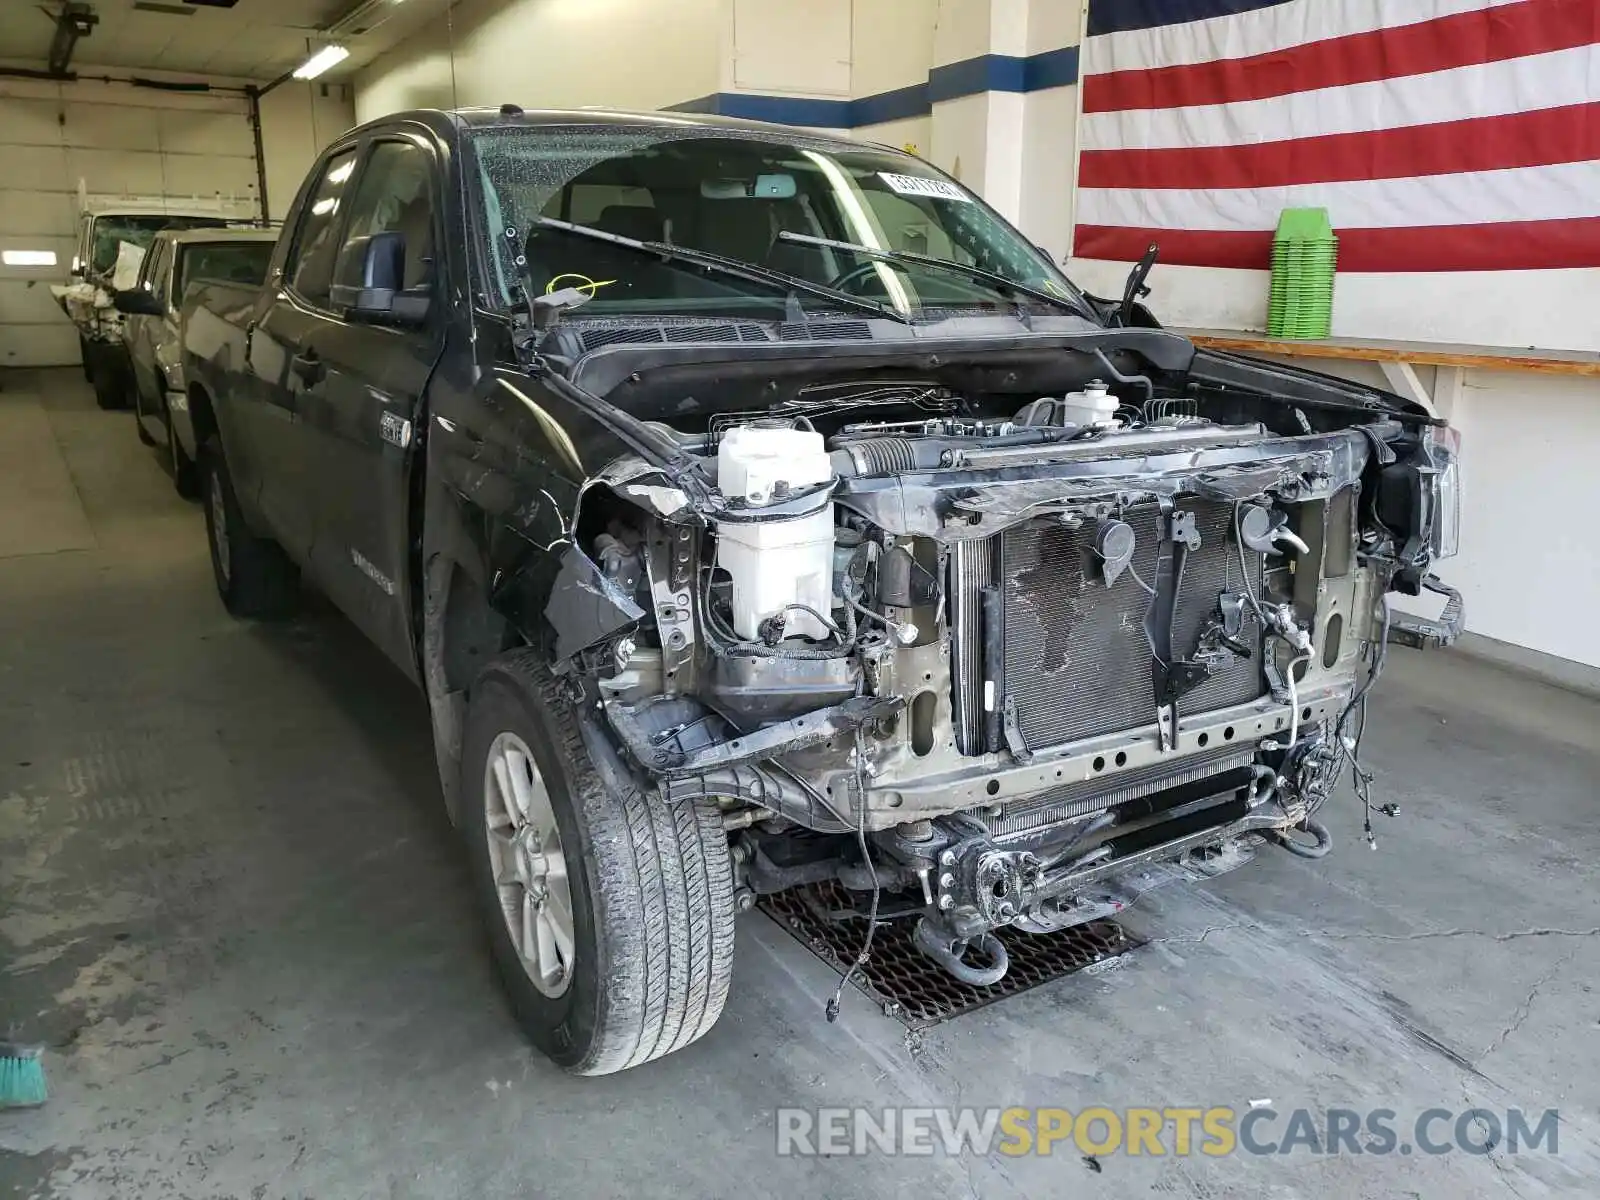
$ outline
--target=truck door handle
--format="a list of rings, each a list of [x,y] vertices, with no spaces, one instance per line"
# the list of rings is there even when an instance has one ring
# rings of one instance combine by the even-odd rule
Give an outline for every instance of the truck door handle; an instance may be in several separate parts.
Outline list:
[[[322,380],[326,372],[326,367],[314,348],[309,347],[294,356],[291,360],[291,370],[307,385],[314,385]]]

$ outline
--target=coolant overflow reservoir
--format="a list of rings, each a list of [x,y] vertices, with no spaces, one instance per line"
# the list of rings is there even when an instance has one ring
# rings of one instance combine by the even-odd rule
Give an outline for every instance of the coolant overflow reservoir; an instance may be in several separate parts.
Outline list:
[[[820,497],[814,510],[798,517],[787,511],[764,519],[761,509],[832,478],[831,464],[820,433],[792,428],[744,424],[726,432],[718,448],[718,487],[725,498],[742,502],[717,524],[717,562],[732,578],[733,626],[741,638],[755,640],[765,619],[783,615],[785,635],[824,639],[828,630],[817,617],[790,605],[804,605],[826,616],[832,607],[832,562],[835,536],[832,500]]]

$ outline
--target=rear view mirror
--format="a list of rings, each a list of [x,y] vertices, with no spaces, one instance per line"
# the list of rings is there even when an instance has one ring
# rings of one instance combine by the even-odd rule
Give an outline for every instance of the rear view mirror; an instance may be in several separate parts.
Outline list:
[[[429,297],[425,290],[403,290],[406,251],[404,234],[394,231],[349,239],[338,255],[329,298],[333,307],[344,311],[347,319],[415,325],[425,319],[429,308]]]
[[[793,199],[797,193],[796,178],[791,174],[759,174],[752,179],[725,178],[703,180],[700,185],[700,191],[703,198],[715,200],[746,199]]]
[[[145,288],[135,288],[115,291],[112,296],[113,304],[117,311],[125,315],[140,315],[159,316],[163,315],[164,309],[161,300]]]

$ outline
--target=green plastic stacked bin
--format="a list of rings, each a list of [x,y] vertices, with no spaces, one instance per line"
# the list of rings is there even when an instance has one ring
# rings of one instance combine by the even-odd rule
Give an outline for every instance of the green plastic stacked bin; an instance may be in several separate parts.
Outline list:
[[[1269,336],[1290,339],[1323,338],[1329,336],[1338,243],[1325,208],[1289,208],[1281,213],[1273,244],[1268,329]]]

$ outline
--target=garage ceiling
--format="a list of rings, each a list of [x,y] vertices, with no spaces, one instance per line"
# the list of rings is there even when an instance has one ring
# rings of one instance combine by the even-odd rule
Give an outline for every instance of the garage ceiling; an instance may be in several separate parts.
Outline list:
[[[227,76],[266,81],[298,66],[307,56],[308,43],[327,40],[321,32],[359,9],[361,18],[352,25],[367,32],[349,32],[338,39],[350,49],[351,57],[323,78],[331,81],[345,78],[449,7],[448,0],[237,0],[230,6],[226,0],[91,0],[100,22],[90,35],[78,41],[71,68],[83,74],[96,67]],[[0,0],[0,46],[6,62],[40,70],[45,66],[60,0]]]

